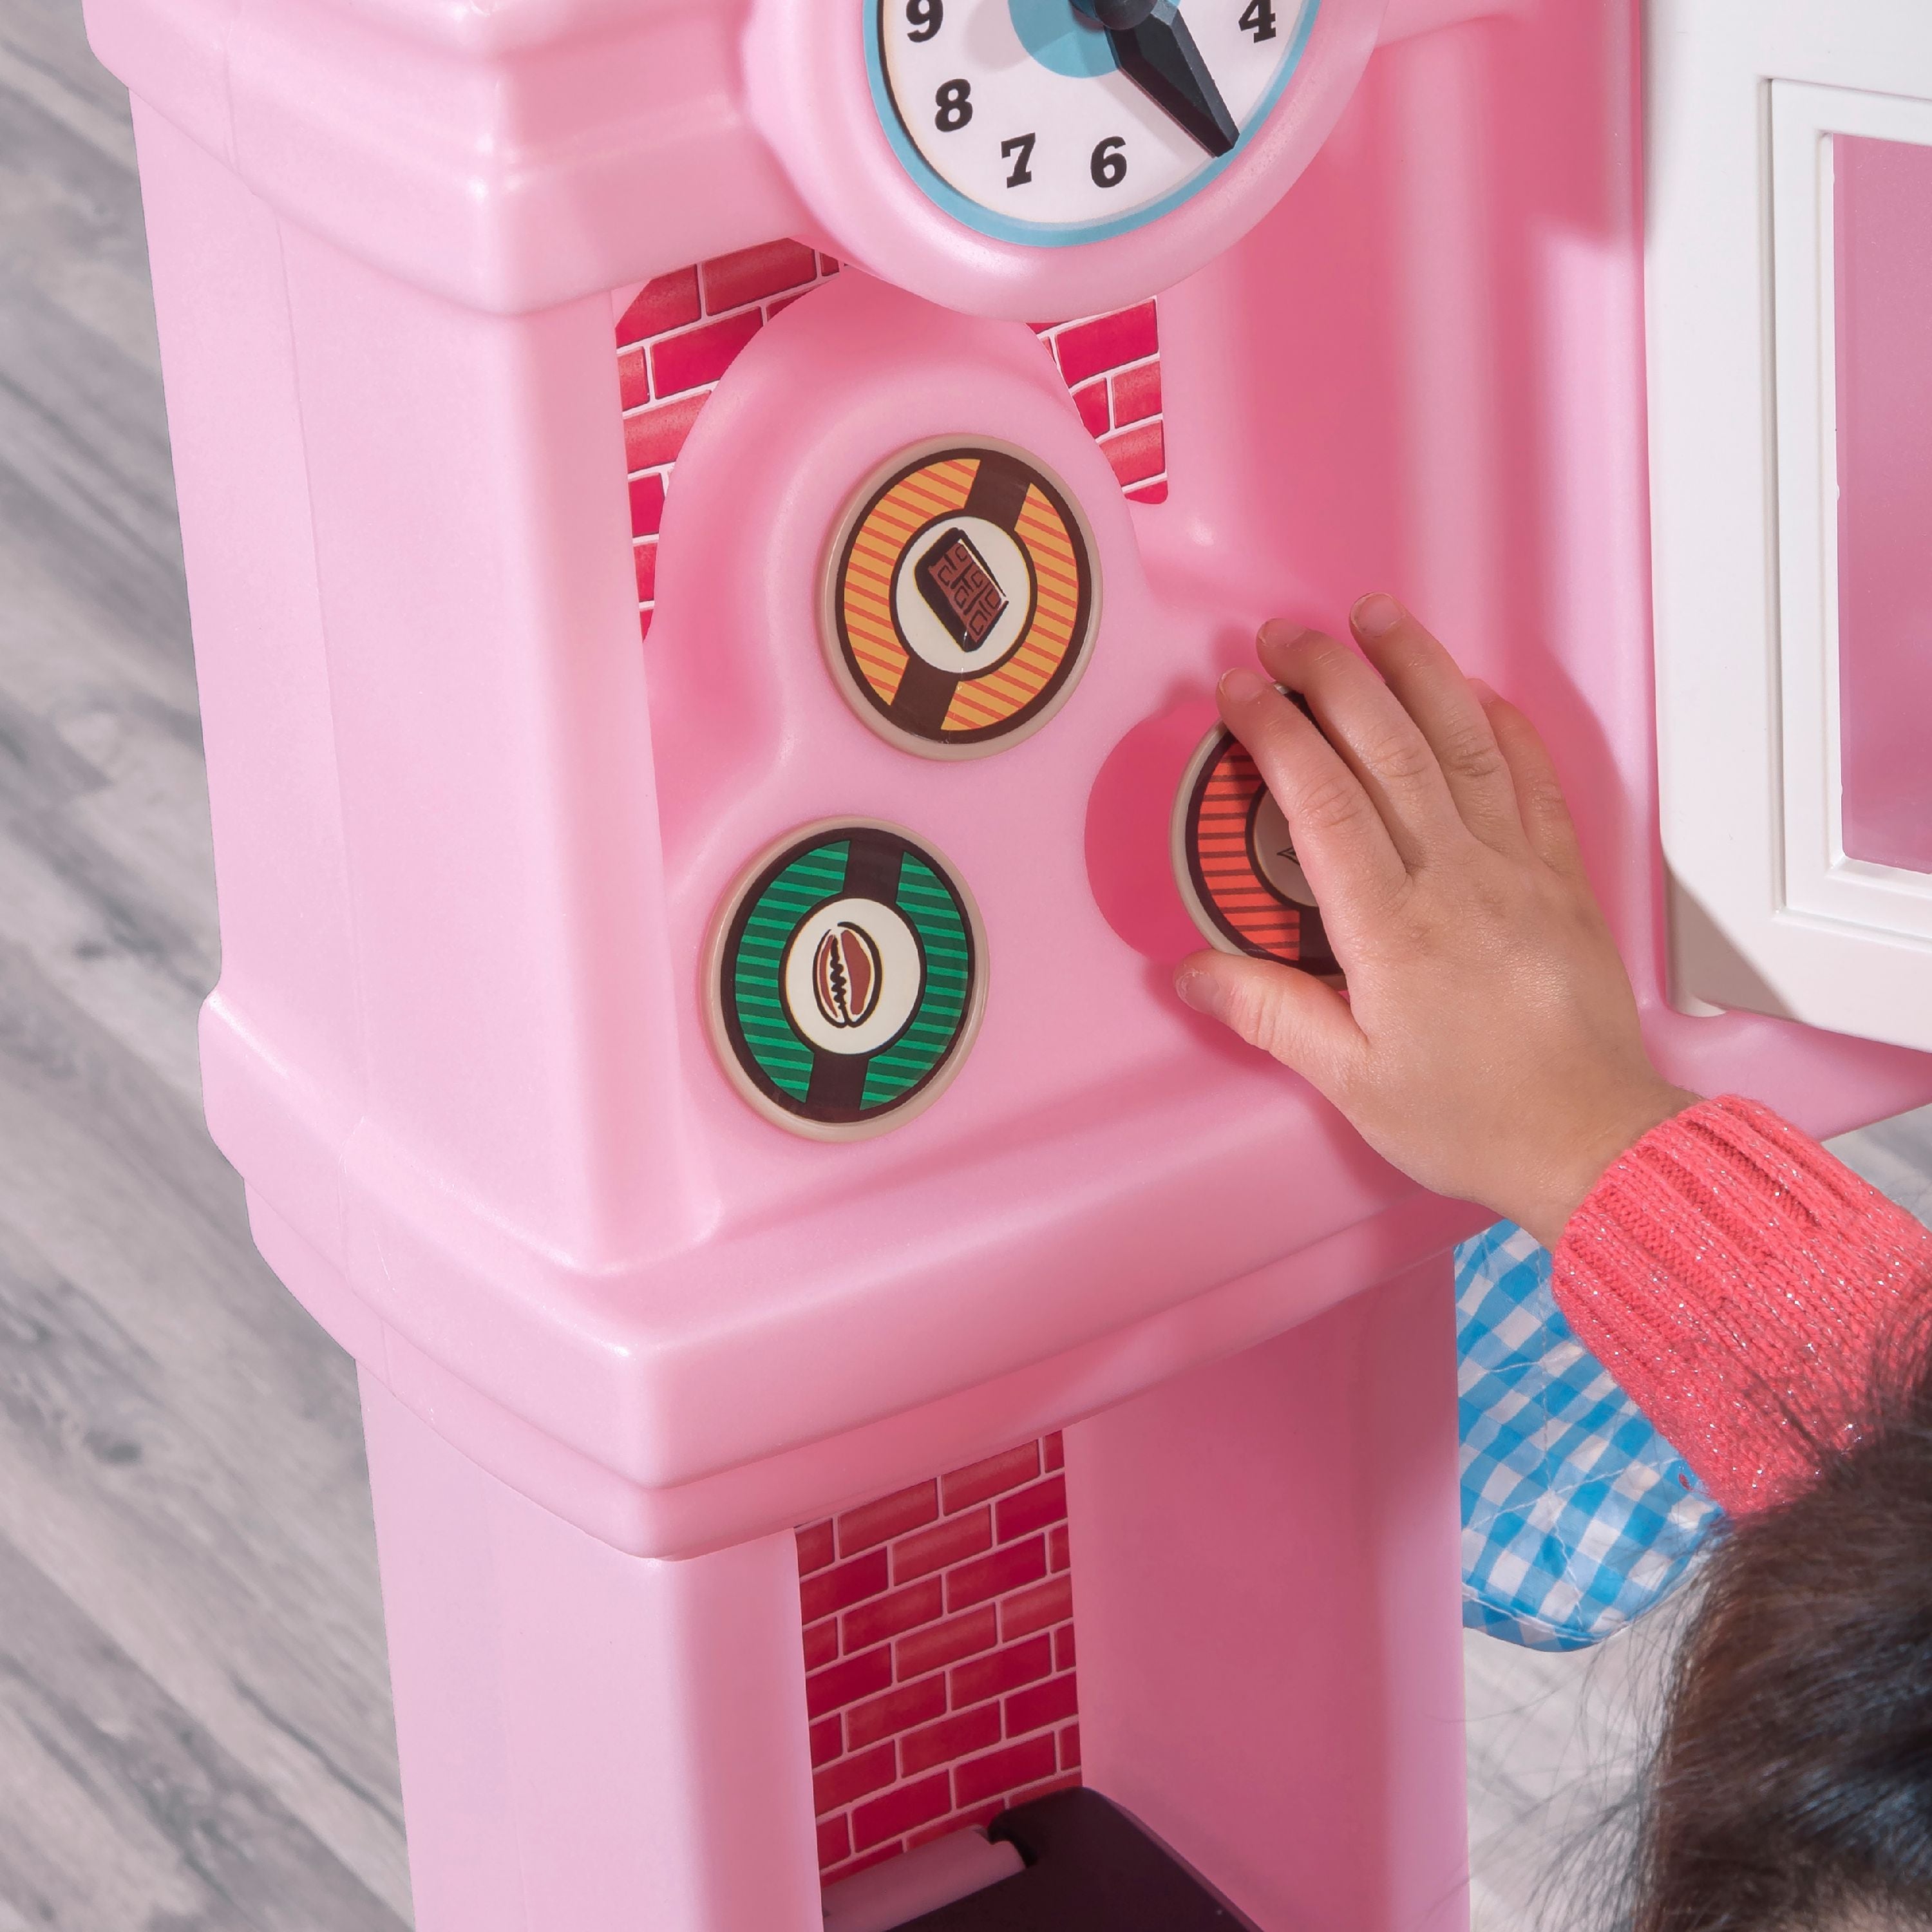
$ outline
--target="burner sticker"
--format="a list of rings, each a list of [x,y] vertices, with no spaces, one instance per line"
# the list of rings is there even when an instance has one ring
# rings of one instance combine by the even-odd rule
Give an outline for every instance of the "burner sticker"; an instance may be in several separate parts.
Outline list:
[[[1178,791],[1172,824],[1172,860],[1177,887],[1194,923],[1210,944],[1221,950],[1293,964],[1322,977],[1338,978],[1340,970],[1283,816],[1245,748],[1223,727],[1216,726],[1192,755]]]
[[[706,994],[712,1036],[724,1070],[749,1103],[778,1124],[815,1138],[859,1138],[900,1124],[934,1100],[968,1052],[984,1004],[986,944],[976,909],[964,885],[940,856],[897,827],[854,820],[806,828],[754,862],[720,910],[707,954]]]
[[[826,575],[821,625],[827,663],[849,704],[872,728],[903,748],[937,758],[980,756],[1018,741],[1042,727],[1066,700],[1085,668],[1098,624],[1099,584],[1095,546],[1085,520],[1058,482],[1028,456],[1000,445],[978,443],[930,447],[904,454],[856,494],[831,548]]]

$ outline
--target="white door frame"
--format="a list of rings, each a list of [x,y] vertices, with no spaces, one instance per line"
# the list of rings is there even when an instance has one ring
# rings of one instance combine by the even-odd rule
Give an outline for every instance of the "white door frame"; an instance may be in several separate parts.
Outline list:
[[[1785,1015],[1838,1031],[1932,1048],[1932,876],[1846,858],[1842,846],[1839,752],[1832,135],[1844,133],[1932,145],[1932,6],[1924,0],[1649,0],[1647,59],[1647,282],[1661,828],[1670,895],[1672,997],[1689,1011],[1730,1005]]]

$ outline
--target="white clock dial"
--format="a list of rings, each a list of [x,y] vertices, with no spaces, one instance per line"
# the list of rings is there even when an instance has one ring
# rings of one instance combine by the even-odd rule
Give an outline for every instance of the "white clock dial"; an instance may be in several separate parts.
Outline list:
[[[1094,239],[1152,220],[1207,183],[1279,99],[1304,49],[1321,0],[1160,0],[1143,27],[1110,34],[1070,0],[860,0],[867,9],[868,50],[880,118],[903,163],[935,202],[982,233],[1049,243]]]

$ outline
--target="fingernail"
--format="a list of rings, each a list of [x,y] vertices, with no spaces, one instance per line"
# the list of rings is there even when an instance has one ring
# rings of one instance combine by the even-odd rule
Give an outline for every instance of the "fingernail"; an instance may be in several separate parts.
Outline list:
[[[1213,975],[1194,965],[1184,964],[1176,973],[1174,983],[1176,994],[1184,1004],[1194,1010],[1214,1017],[1216,1010],[1216,987]]]
[[[1485,705],[1496,700],[1497,694],[1492,686],[1480,678],[1471,677],[1468,681],[1480,702]]]
[[[1242,668],[1227,670],[1219,682],[1221,694],[1232,703],[1241,704],[1250,703],[1270,688],[1264,680],[1252,670]]]
[[[1369,640],[1378,639],[1390,633],[1402,620],[1405,614],[1402,606],[1392,596],[1377,592],[1364,596],[1356,603],[1351,613],[1351,624],[1358,636]]]
[[[1264,646],[1277,648],[1287,648],[1309,632],[1307,627],[1285,619],[1270,619],[1260,627],[1257,642]]]

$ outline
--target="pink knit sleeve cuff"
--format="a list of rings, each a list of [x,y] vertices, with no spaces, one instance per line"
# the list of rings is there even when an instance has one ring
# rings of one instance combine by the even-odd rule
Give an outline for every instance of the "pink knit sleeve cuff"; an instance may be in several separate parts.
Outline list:
[[[1571,1326],[1730,1511],[1762,1507],[1802,1487],[1833,1446],[1846,1444],[1868,1400],[1881,1342],[1932,1283],[1932,1234],[1810,1139],[1766,1108],[1735,1096],[1702,1102],[1655,1128],[1611,1166],[1571,1220],[1555,1254],[1554,1292]]]

